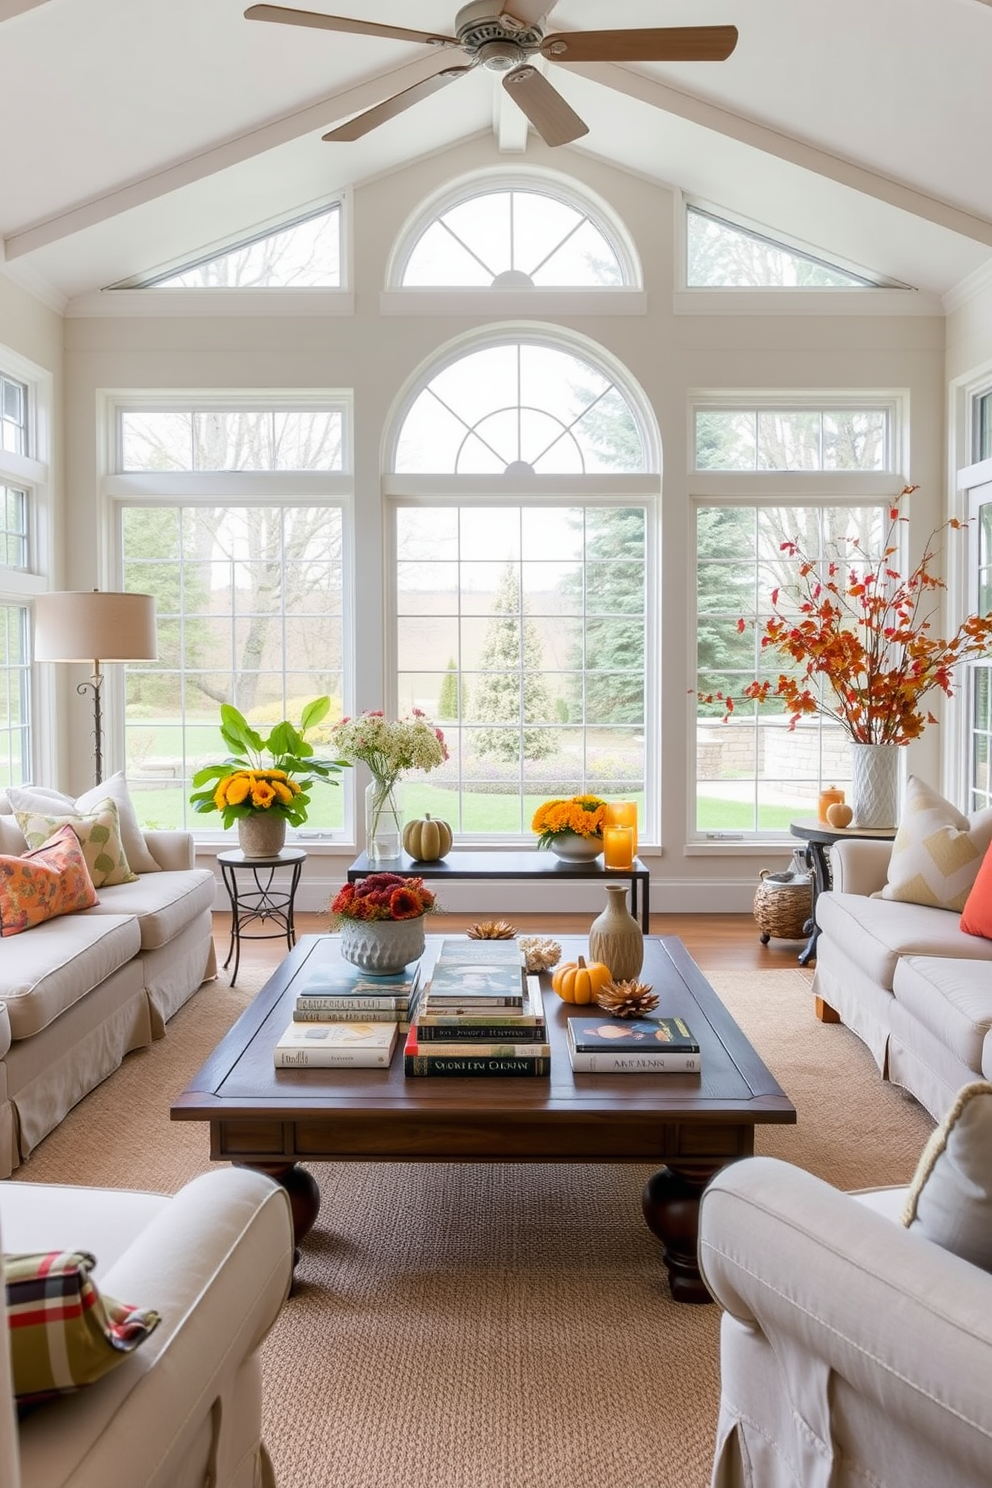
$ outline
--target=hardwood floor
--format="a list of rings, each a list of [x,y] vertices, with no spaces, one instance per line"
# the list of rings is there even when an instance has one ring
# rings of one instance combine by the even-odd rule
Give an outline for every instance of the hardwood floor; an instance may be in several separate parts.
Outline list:
[[[772,939],[767,946],[761,944],[759,929],[751,915],[651,914],[651,934],[678,936],[703,970],[733,967],[744,969],[779,969],[796,967],[803,942]],[[521,933],[586,935],[593,916],[582,914],[513,915],[512,922]],[[241,948],[241,967],[276,966],[286,953],[285,939],[254,940],[244,937]],[[469,914],[432,916],[428,927],[431,934],[463,931],[481,916]],[[214,938],[220,964],[226,958],[229,946],[230,915],[214,914]],[[297,934],[324,933],[328,929],[325,915],[311,913],[296,915]]]

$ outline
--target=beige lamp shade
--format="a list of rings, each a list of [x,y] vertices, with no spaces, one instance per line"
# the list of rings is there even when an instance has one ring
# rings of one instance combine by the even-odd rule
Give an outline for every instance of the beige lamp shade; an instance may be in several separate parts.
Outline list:
[[[150,594],[93,591],[55,592],[38,595],[34,602],[35,628],[34,657],[39,661],[78,662],[121,662],[157,660],[157,644],[155,599]]]

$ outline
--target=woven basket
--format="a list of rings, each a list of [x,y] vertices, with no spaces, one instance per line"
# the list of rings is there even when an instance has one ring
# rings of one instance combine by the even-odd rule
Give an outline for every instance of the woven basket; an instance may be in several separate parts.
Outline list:
[[[797,940],[805,937],[805,926],[811,916],[812,904],[812,887],[810,878],[791,873],[773,874],[763,869],[754,900],[754,917],[762,933],[763,942],[772,937]]]

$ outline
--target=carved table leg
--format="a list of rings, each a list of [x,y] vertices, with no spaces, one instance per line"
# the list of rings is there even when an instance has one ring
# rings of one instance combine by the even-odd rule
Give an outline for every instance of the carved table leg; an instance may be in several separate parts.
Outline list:
[[[320,1192],[316,1181],[308,1170],[294,1163],[271,1164],[259,1163],[247,1163],[242,1165],[265,1173],[279,1183],[287,1193],[290,1200],[294,1235],[294,1265],[298,1264],[300,1257],[300,1245],[316,1220],[320,1206]]]
[[[723,1164],[716,1164],[706,1170],[677,1170],[670,1166],[663,1167],[648,1180],[642,1198],[643,1213],[649,1228],[662,1241],[672,1297],[675,1301],[685,1303],[707,1303],[713,1300],[699,1272],[697,1253],[700,1198],[707,1183]]]

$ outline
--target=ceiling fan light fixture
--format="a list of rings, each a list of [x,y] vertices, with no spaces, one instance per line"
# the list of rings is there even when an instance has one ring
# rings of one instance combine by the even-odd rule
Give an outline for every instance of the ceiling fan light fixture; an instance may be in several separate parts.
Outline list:
[[[490,71],[501,73],[509,72],[518,66],[526,58],[517,42],[495,40],[486,43],[478,48],[476,57],[483,67]]]

